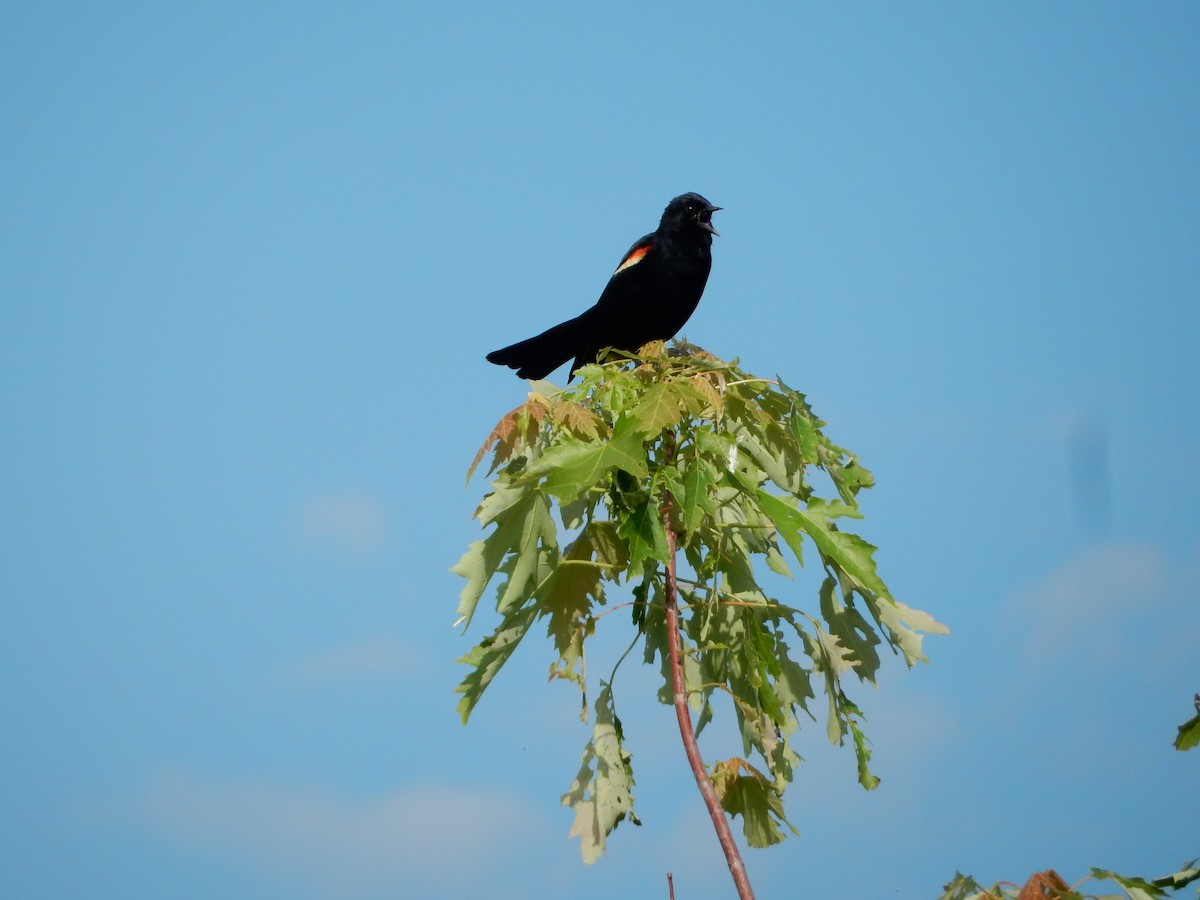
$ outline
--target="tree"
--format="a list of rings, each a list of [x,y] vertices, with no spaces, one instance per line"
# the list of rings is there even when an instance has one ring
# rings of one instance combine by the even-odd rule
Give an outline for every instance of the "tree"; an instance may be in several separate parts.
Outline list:
[[[534,623],[544,620],[556,654],[551,675],[577,685],[587,709],[586,647],[617,586],[627,587],[634,635],[612,673],[640,641],[645,663],[660,665],[663,681],[657,697],[676,708],[685,749],[742,897],[752,896],[726,817],[739,816],[749,845],[768,846],[784,839],[784,793],[800,760],[791,743],[804,718],[815,719],[816,691],[823,691],[828,739],[854,745],[862,787],[876,787],[860,711],[848,695],[847,675],[872,683],[880,664],[878,649],[884,642],[910,665],[923,660],[922,634],[948,631],[929,615],[896,601],[875,569],[874,547],[842,526],[860,517],[858,496],[874,479],[853,454],[829,440],[804,396],[777,379],[758,378],[691,345],[650,345],[624,362],[584,366],[577,385],[562,390],[546,382],[533,382],[526,402],[503,417],[487,437],[467,477],[490,452],[493,482],[474,515],[490,533],[470,547],[453,569],[467,580],[459,604],[460,622],[469,625],[488,586],[494,582],[499,625],[461,660],[472,668],[458,689],[463,722]],[[594,725],[579,772],[561,801],[575,812],[573,828],[588,863],[603,854],[607,835],[627,816],[633,821],[633,770],[608,676],[594,697]],[[718,699],[731,706],[745,756],[702,765],[694,736],[712,721]],[[814,597],[805,605],[791,596],[791,565],[804,565],[806,553],[822,574]],[[776,596],[775,585],[788,589],[787,602]]]

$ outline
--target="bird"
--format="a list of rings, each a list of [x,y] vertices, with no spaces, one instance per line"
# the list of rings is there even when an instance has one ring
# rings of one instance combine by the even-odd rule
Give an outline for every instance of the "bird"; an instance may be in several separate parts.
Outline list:
[[[710,218],[719,209],[698,193],[685,193],[670,200],[655,231],[637,240],[623,256],[596,303],[586,311],[535,336],[491,352],[486,357],[489,362],[515,369],[518,377],[539,380],[573,358],[568,382],[580,367],[597,360],[606,348],[635,351],[647,342],[670,339],[681,329],[699,304],[710,272],[712,238],[719,235]]]

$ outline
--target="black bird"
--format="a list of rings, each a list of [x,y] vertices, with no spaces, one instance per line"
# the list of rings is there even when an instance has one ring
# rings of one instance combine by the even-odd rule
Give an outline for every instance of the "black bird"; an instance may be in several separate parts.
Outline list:
[[[617,267],[596,304],[583,313],[540,334],[487,354],[490,362],[516,369],[520,378],[542,379],[573,357],[570,378],[580,366],[596,361],[603,348],[634,351],[647,342],[672,338],[691,316],[701,298],[711,267],[712,236],[719,234],[711,223],[712,214],[719,209],[697,193],[686,193],[669,201],[657,230],[634,243]]]

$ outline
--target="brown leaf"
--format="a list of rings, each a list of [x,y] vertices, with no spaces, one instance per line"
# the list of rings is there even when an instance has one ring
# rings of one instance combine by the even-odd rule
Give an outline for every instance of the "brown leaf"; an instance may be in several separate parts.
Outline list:
[[[468,483],[473,473],[484,457],[494,444],[507,438],[516,428],[516,416],[521,407],[512,410],[503,416],[487,436],[477,452],[469,467],[467,474]]]
[[[698,393],[702,395],[714,414],[718,415],[723,411],[724,401],[721,391],[724,386],[724,379],[722,373],[716,372],[709,373],[696,373],[691,380],[691,385]],[[718,380],[720,387],[713,383]]]
[[[577,402],[564,400],[555,404],[553,412],[553,419],[556,424],[566,428],[582,438],[590,440],[597,439],[604,424],[602,419],[596,413]]]
[[[1034,873],[1020,891],[1017,900],[1046,900],[1060,897],[1070,889],[1069,885],[1051,868],[1043,872]]]
[[[543,395],[531,391],[526,402],[503,416],[485,439],[469,467],[467,474],[467,482],[483,458],[494,445],[496,449],[492,470],[515,455],[519,447],[534,444],[540,431],[542,421],[551,408],[551,401]]]

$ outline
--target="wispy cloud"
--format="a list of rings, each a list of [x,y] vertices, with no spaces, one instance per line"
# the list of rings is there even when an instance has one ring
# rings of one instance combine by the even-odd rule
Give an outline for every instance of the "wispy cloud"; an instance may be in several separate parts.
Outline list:
[[[389,519],[383,502],[375,494],[365,491],[341,491],[311,497],[302,503],[294,513],[292,525],[294,535],[299,544],[307,549],[315,549],[350,558],[370,558],[381,550],[389,532]]]
[[[417,645],[390,637],[376,637],[332,646],[316,652],[298,657],[284,664],[274,675],[272,680],[288,684],[310,684],[379,681],[402,677],[417,671],[425,657],[423,650]]]
[[[1106,544],[1088,549],[1010,597],[1006,609],[1010,625],[1027,633],[1024,665],[1038,667],[1062,656],[1065,649],[1089,646],[1091,654],[1112,652],[1114,643],[1123,641],[1125,627],[1132,620],[1153,615],[1164,603],[1169,602],[1168,585],[1176,579],[1162,550],[1152,545],[1132,544]]]
[[[1200,637],[1195,611],[1197,600],[1195,563],[1177,561],[1156,546],[1145,544],[1107,544],[1088,549],[1010,598],[1005,609],[1008,657],[1002,660],[995,686],[995,709],[1013,741],[1038,769],[1039,777],[1052,768],[1063,781],[1116,778],[1125,766],[1143,765],[1149,754],[1167,753],[1178,713],[1195,689],[1195,649]],[[1055,748],[1052,754],[1034,746],[1046,740]]]
[[[441,896],[494,895],[487,886],[494,867],[540,836],[537,821],[517,795],[497,790],[438,785],[400,788],[377,796],[353,797],[324,788],[283,785],[262,779],[203,775],[185,768],[159,771],[147,782],[137,807],[140,819],[160,837],[180,847],[212,855],[230,863],[252,865],[276,887],[296,885],[293,896],[343,898],[382,896]]]

